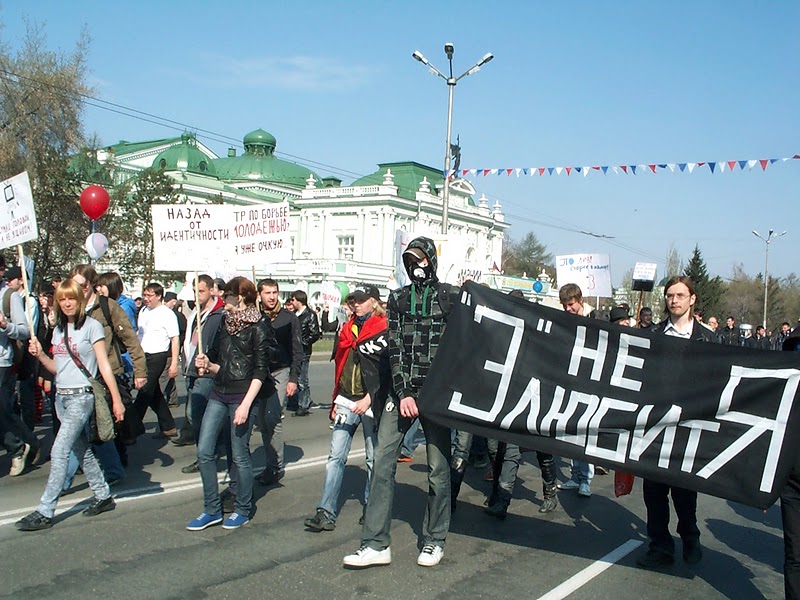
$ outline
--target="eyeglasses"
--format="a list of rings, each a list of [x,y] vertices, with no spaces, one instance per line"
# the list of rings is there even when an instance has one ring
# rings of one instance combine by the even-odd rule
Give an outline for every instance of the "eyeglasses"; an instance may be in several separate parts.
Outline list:
[[[144,292],[143,295],[143,297],[151,298],[156,296],[156,294],[151,292]]]
[[[690,297],[690,295],[689,294],[681,293],[667,293],[669,294],[665,294],[665,298],[668,300],[676,299],[680,301],[680,300],[684,300]]]

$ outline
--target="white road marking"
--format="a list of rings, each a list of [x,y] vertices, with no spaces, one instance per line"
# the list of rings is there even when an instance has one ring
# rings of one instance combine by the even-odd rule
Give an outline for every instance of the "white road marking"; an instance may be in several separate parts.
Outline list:
[[[166,483],[155,483],[141,487],[116,493],[111,492],[117,503],[121,503],[144,499],[159,495],[169,494],[192,490],[203,487],[200,477],[188,479]],[[14,523],[20,518],[36,510],[37,506],[15,509],[10,511],[0,512],[0,527]],[[327,461],[327,455],[300,460],[295,463],[288,464],[284,469],[288,472],[324,465]],[[78,506],[90,500],[92,495],[61,502],[56,514],[67,514],[77,512],[83,508]],[[348,456],[349,459],[365,457],[365,450],[360,450],[352,450]]]
[[[552,590],[539,598],[539,600],[561,600],[569,595],[584,585],[643,544],[642,540],[631,539],[593,563]]]

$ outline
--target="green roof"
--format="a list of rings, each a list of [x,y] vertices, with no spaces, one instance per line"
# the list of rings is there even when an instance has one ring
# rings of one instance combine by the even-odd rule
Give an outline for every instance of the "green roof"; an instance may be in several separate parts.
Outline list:
[[[105,149],[119,155],[133,153],[167,144],[173,144],[180,141],[182,137],[175,137],[173,138],[168,138],[138,142],[129,142],[125,140],[121,140],[116,144],[106,147]]]
[[[438,195],[437,186],[443,185],[444,181],[442,171],[413,161],[404,162],[379,163],[379,169],[374,173],[356,180],[351,185],[356,186],[379,185],[383,183],[387,170],[390,169],[394,179],[394,185],[398,187],[398,196],[414,200],[424,178],[427,178],[432,194]]]
[[[216,176],[215,168],[211,160],[207,155],[197,148],[195,135],[185,132],[181,137],[181,143],[170,147],[159,153],[152,164],[152,168],[168,171],[186,171],[209,176]]]
[[[276,158],[273,154],[277,144],[275,137],[262,129],[258,129],[246,135],[243,141],[246,153],[237,157],[231,157],[219,158],[212,161],[218,177],[226,181],[257,181],[287,185],[292,187],[301,188],[306,186],[306,181],[311,174],[318,182],[322,179],[309,168],[298,164]]]

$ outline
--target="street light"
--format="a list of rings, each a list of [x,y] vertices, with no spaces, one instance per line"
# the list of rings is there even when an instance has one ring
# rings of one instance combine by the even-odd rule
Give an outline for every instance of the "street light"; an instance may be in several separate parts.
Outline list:
[[[445,174],[443,194],[442,233],[446,236],[448,229],[448,217],[450,168],[451,150],[450,146],[452,118],[453,96],[454,89],[458,81],[467,76],[475,73],[484,65],[494,58],[491,53],[487,53],[472,67],[457,77],[453,77],[453,63],[454,45],[448,42],[443,47],[449,63],[449,77],[445,75],[438,69],[419,51],[414,51],[411,56],[419,62],[429,67],[431,72],[445,80],[449,88],[445,166]]]
[[[770,229],[766,239],[755,230],[751,232],[760,239],[765,242],[765,258],[764,281],[764,294],[763,317],[763,325],[766,330],[767,324],[767,315],[768,293],[768,257],[769,245],[773,238],[781,237],[787,233],[786,230],[776,235],[773,229]]]

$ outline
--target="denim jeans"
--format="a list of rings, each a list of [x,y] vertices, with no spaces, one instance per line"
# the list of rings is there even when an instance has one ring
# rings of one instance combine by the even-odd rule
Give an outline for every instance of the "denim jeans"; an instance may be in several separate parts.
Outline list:
[[[11,371],[11,367],[0,367],[0,435],[4,447],[11,456],[18,454],[21,450],[25,442],[34,447],[38,446],[38,442],[31,430],[26,427],[22,419],[14,410],[16,377]]]
[[[266,460],[266,472],[282,472],[285,468],[284,457],[284,443],[282,421],[282,414],[286,401],[285,390],[289,379],[290,371],[288,367],[270,373],[276,382],[276,391],[272,395],[260,397],[258,401],[257,423],[260,429]]]
[[[419,420],[415,420],[414,424],[409,428],[404,437],[401,453],[404,456],[412,457],[417,447],[425,441],[424,434],[421,428]]]
[[[106,442],[98,443],[92,443],[92,450],[103,472],[106,481],[113,481],[121,479],[125,476],[126,472],[119,454],[114,440]],[[66,478],[63,486],[65,490],[71,487],[75,475],[80,464],[78,457],[74,451],[70,451],[69,457]],[[87,439],[89,434],[89,425],[87,422],[86,429]]]
[[[326,476],[321,499],[318,508],[324,510],[335,522],[340,491],[346,463],[350,451],[353,438],[359,425],[362,424],[365,445],[367,472],[367,480],[364,492],[364,506],[369,502],[369,489],[372,477],[374,458],[374,447],[377,440],[374,417],[356,415],[350,409],[337,405],[334,429],[332,433],[330,450],[326,465]]]
[[[188,408],[187,415],[190,415],[190,420],[193,439],[197,442],[199,439],[201,424],[205,412],[209,397],[213,388],[213,378],[207,377],[192,377],[187,379]]]
[[[578,483],[585,483],[590,484],[593,478],[594,472],[594,465],[587,462],[573,459],[572,461],[571,474],[571,479]]]
[[[204,504],[204,511],[209,514],[220,514],[222,510],[217,476],[216,459],[217,440],[223,428],[229,428],[231,441],[232,459],[236,467],[236,476],[237,482],[235,510],[239,514],[250,517],[252,505],[253,473],[249,444],[252,416],[252,410],[247,421],[240,426],[233,423],[234,413],[240,404],[226,404],[212,398],[208,402],[202,421],[198,443],[198,462],[203,486]]]
[[[46,486],[37,509],[42,515],[52,518],[60,495],[67,477],[67,469],[70,451],[74,451],[80,462],[89,484],[97,500],[104,500],[110,496],[110,491],[86,434],[86,425],[94,409],[94,397],[92,393],[84,394],[64,395],[56,393],[56,408],[61,425],[51,448],[51,468]]]
[[[387,402],[380,420],[369,499],[362,529],[362,545],[378,550],[389,548],[391,541],[390,530],[397,462],[403,439],[414,419],[399,416],[399,403]],[[428,483],[427,504],[422,530],[424,544],[434,544],[444,547],[450,523],[450,462],[451,434],[449,429],[421,417],[422,426],[425,433],[428,470]]]
[[[308,410],[311,404],[311,394],[309,382],[309,356],[305,356],[301,364],[301,368],[299,376],[298,385],[299,390],[297,395],[298,397],[298,410]]]

